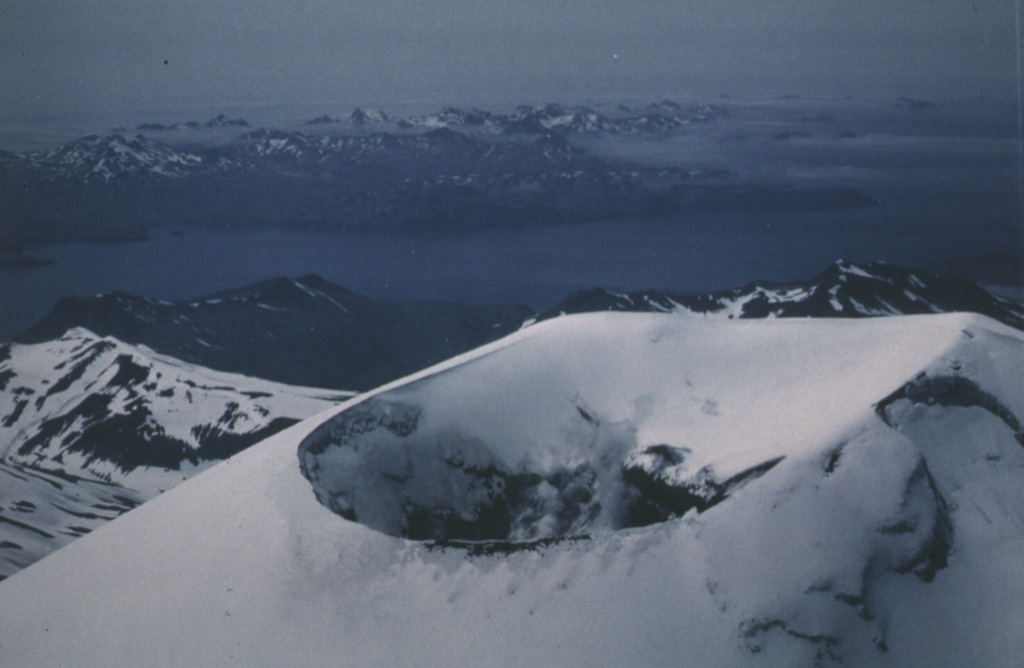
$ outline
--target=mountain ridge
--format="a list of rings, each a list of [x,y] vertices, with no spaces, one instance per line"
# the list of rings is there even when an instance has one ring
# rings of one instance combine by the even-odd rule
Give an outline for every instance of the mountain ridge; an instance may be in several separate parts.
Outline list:
[[[522,324],[574,313],[598,311],[658,311],[712,318],[866,317],[884,315],[969,311],[981,313],[1018,329],[1024,329],[1024,305],[989,293],[971,282],[880,263],[852,263],[839,260],[810,280],[781,283],[753,282],[742,288],[702,294],[678,294],[651,290],[617,294],[600,288],[571,295],[555,306],[539,312],[522,305],[460,306],[443,302],[377,302],[313,274],[294,280],[281,277],[174,303],[119,293],[62,299],[47,317],[13,338],[15,342],[34,343],[55,339],[72,327],[82,327],[132,343],[142,343],[158,351],[197,364],[298,385],[365,390],[521,328]]]
[[[238,372],[291,384],[346,389],[367,389],[518,329],[533,311],[527,307],[511,305],[467,306],[441,302],[377,302],[312,275],[296,280],[281,277],[201,297],[172,303],[119,293],[62,299],[48,317],[14,338],[17,343],[38,343],[56,338],[76,325],[133,344],[143,344],[160,352],[207,367]]]
[[[539,315],[540,320],[565,314],[593,311],[655,311],[685,313],[708,317],[745,318],[784,317],[861,317],[967,311],[986,315],[1018,329],[1024,329],[1024,305],[990,293],[969,280],[943,276],[920,270],[907,270],[884,262],[854,263],[838,260],[815,278],[805,281],[772,282],[754,281],[741,288],[701,294],[676,294],[653,290],[618,293],[598,288],[576,293]]]

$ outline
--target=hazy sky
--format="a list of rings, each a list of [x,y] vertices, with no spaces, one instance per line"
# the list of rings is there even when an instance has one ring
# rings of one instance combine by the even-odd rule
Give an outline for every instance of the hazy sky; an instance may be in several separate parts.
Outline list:
[[[351,100],[363,104],[413,100],[459,103],[545,99],[568,101],[584,97],[781,94],[855,95],[860,97],[1016,95],[1016,0],[264,0],[232,1],[144,0],[3,0],[0,4],[0,113],[45,114],[68,110],[121,110],[180,104],[224,104]]]

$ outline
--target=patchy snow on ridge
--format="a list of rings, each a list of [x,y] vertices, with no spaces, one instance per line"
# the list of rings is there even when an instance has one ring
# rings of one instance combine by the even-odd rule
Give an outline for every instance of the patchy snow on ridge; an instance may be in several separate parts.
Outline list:
[[[170,486],[183,477],[180,470],[206,467],[291,424],[351,397],[352,393],[290,386],[235,374],[211,370],[108,337],[100,337],[83,328],[74,328],[55,341],[36,344],[11,344],[0,349],[0,373],[5,391],[0,396],[0,457],[10,463],[54,469],[147,490]]]
[[[281,432],[87,536],[0,584],[0,661],[4,666],[287,665],[928,666],[1017,665],[1024,656],[1024,480],[1024,334],[987,318],[962,314],[855,320],[714,321],[661,314],[603,313],[556,318],[354,399],[331,412]]]
[[[753,283],[741,288],[700,295],[671,295],[652,290],[624,294],[608,292],[599,288],[576,293],[538,317],[544,319],[562,314],[605,310],[624,311],[667,311],[713,318],[863,317],[960,312],[980,313],[1019,329],[1024,329],[1024,304],[992,294],[967,280],[922,274],[923,278],[907,270],[880,261],[860,265],[838,260],[813,280],[791,283]]]
[[[0,345],[0,580],[178,483],[280,430],[351,397],[351,393],[290,386],[200,367],[76,327],[52,342]]]

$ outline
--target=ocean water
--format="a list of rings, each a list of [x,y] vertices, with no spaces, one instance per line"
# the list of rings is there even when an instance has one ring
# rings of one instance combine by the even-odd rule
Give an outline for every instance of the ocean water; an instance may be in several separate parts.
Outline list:
[[[653,288],[683,292],[696,292],[740,286],[755,279],[792,280],[811,278],[837,258],[864,262],[878,259],[913,267],[938,258],[989,251],[1001,245],[975,226],[896,225],[875,208],[831,214],[815,213],[764,215],[711,214],[650,220],[614,220],[570,226],[486,231],[443,235],[381,232],[345,233],[275,230],[219,230],[195,228],[156,231],[148,241],[117,243],[64,243],[29,249],[56,264],[31,270],[0,272],[0,340],[8,339],[46,315],[60,297],[118,290],[161,299],[187,299],[277,276],[299,277],[312,272],[370,297],[392,300],[435,300],[471,303],[521,303],[543,310],[574,291],[599,286],[617,290]]]

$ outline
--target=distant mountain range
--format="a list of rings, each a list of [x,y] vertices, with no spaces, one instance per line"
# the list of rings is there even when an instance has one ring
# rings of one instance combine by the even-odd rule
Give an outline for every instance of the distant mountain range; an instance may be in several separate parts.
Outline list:
[[[630,134],[649,132],[667,132],[695,123],[706,122],[715,119],[721,112],[713,106],[700,104],[684,106],[668,100],[638,108],[620,106],[614,115],[603,115],[588,106],[552,104],[539,107],[525,105],[517,107],[512,113],[494,113],[473,108],[446,107],[434,114],[408,119],[409,124],[436,127],[484,128],[494,132],[508,134],[537,134],[555,132],[563,134],[590,133]]]
[[[9,223],[0,238],[0,246],[77,239],[136,239],[157,224],[337,229],[375,227],[439,229],[566,224],[605,219],[722,211],[791,211],[844,209],[877,205],[877,200],[849,187],[739,182],[728,171],[695,165],[655,168],[589,153],[573,142],[574,135],[677,130],[690,123],[713,121],[715,109],[664,103],[604,116],[586,107],[521,107],[507,115],[472,109],[446,108],[432,115],[397,120],[382,112],[357,110],[342,124],[325,115],[299,131],[249,127],[247,121],[219,116],[204,123],[143,124],[136,134],[89,135],[48,151],[0,154],[0,215]],[[217,141],[205,141],[168,130],[219,129]]]
[[[168,125],[152,122],[140,124],[136,129],[140,131],[190,130],[201,129],[209,129],[231,127],[249,127],[249,123],[246,120],[239,118],[232,119],[223,114],[220,114],[215,117],[205,122],[201,123],[197,121],[188,121],[175,123]]]
[[[604,133],[625,134],[671,131],[691,124],[710,121],[722,113],[714,106],[703,104],[682,105],[669,100],[638,107],[620,105],[612,114],[602,114],[584,105],[549,104],[542,106],[519,105],[510,113],[491,112],[472,107],[447,106],[434,113],[403,118],[389,114],[381,110],[356,108],[346,117],[333,117],[327,114],[306,121],[306,126],[326,125],[375,126],[379,129],[454,128],[505,134],[582,133]],[[138,125],[136,131],[196,130],[231,127],[249,127],[250,123],[240,118],[232,119],[221,114],[205,122],[189,121],[168,124],[149,122]]]

